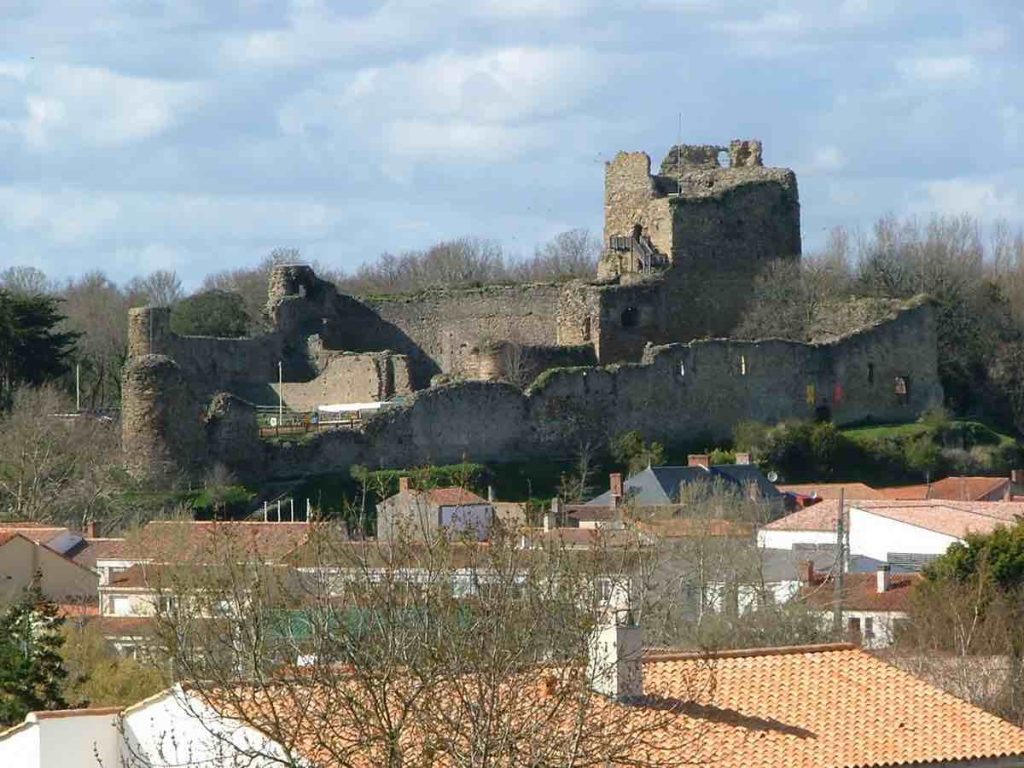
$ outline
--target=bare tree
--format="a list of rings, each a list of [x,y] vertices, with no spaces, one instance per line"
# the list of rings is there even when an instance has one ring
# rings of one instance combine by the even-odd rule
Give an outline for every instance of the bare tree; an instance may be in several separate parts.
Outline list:
[[[157,270],[144,277],[135,277],[125,285],[125,290],[132,305],[136,306],[143,303],[158,306],[168,307],[172,306],[185,296],[180,279],[174,271],[164,270]]]
[[[12,266],[0,272],[0,286],[12,293],[26,295],[54,294],[56,287],[43,271],[31,266]]]
[[[554,546],[538,550],[519,550],[514,539],[497,536],[486,545],[444,536],[428,539],[400,536],[386,543],[345,541],[336,528],[321,524],[305,548],[294,555],[294,568],[265,568],[223,542],[209,554],[216,568],[176,566],[164,572],[163,593],[174,597],[159,601],[160,634],[179,673],[188,680],[197,723],[209,726],[208,706],[260,732],[287,752],[285,760],[258,744],[241,748],[211,727],[208,735],[252,759],[276,760],[283,765],[298,764],[302,756],[319,764],[402,766],[534,766],[663,765],[662,742],[695,747],[699,734],[677,717],[687,702],[650,695],[653,706],[619,707],[592,692],[596,675],[603,674],[592,653],[594,632],[611,607],[601,585],[632,568],[635,552],[602,548],[579,552]]]
[[[70,411],[67,399],[51,388],[27,389],[16,391],[12,410],[0,419],[0,431],[5,437],[0,443],[0,514],[9,519],[57,523],[80,528],[103,513],[111,496],[117,488],[116,469],[119,461],[118,438],[115,424],[85,416],[60,417]]]

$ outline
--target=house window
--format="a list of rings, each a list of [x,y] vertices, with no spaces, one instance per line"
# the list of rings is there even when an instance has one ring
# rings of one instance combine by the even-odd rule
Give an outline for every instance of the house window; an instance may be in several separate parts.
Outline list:
[[[908,404],[910,399],[910,381],[909,377],[903,376],[896,376],[894,380],[894,390],[898,404]]]
[[[849,634],[854,637],[859,637],[861,633],[861,619],[858,617],[848,617],[847,628]]]
[[[873,617],[865,617],[863,621],[863,634],[865,638],[870,639],[874,637]]]

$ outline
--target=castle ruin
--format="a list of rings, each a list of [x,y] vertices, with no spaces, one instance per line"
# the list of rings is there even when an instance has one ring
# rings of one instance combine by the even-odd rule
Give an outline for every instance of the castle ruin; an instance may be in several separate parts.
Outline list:
[[[933,310],[926,301],[914,302],[875,325],[820,343],[726,338],[741,316],[758,273],[773,259],[800,259],[799,199],[793,171],[763,166],[760,141],[734,141],[728,146],[672,146],[656,175],[645,153],[619,153],[606,167],[604,251],[594,281],[430,290],[411,295],[361,299],[343,294],[304,265],[276,266],[270,281],[267,310],[273,330],[257,337],[238,339],[180,337],[171,332],[169,310],[150,307],[131,310],[123,392],[123,441],[130,465],[140,474],[199,469],[220,463],[246,479],[345,470],[354,463],[393,467],[462,460],[497,461],[569,455],[583,440],[597,445],[630,428],[668,443],[727,438],[738,420],[829,417],[840,423],[910,420],[941,400]],[[290,409],[314,411],[323,404],[395,401],[401,403],[380,412],[358,428],[333,430],[290,443],[261,441],[255,407],[284,401]]]

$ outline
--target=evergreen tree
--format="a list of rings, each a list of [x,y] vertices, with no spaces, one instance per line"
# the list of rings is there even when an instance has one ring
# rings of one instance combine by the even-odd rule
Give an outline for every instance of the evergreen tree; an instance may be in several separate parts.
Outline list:
[[[21,721],[28,712],[68,708],[63,693],[67,672],[61,652],[64,641],[62,629],[65,619],[59,614],[57,606],[43,595],[37,578],[21,599],[0,616],[0,723],[9,725]]]
[[[61,375],[68,370],[68,358],[78,337],[77,333],[57,329],[65,317],[58,310],[58,299],[51,296],[15,294],[0,288],[0,408],[9,408],[14,389],[23,384],[37,386]]]

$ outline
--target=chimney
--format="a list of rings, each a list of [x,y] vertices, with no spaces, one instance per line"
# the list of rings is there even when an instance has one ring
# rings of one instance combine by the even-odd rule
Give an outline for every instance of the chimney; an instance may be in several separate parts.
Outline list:
[[[751,454],[748,452],[736,452],[735,455],[735,465],[751,465]]]
[[[542,521],[544,531],[548,532],[558,527],[561,516],[561,507],[562,503],[560,498],[556,496],[551,500],[550,509],[544,513]]]
[[[1010,474],[1010,478],[1011,482],[1014,486],[1019,486],[1024,485],[1024,469],[1013,469]]]
[[[876,583],[877,591],[879,594],[887,592],[890,588],[891,584],[890,569],[890,565],[886,563],[879,566],[876,573]]]
[[[808,584],[813,584],[815,580],[815,565],[813,560],[808,560],[800,562],[800,578],[803,583]]]
[[[607,616],[599,623],[591,639],[588,660],[588,677],[595,691],[617,701],[643,696],[643,672],[642,663],[643,641],[642,629],[633,621],[631,611],[609,611]]]
[[[399,479],[399,493],[407,493],[410,489],[410,478],[407,476],[400,476]]]
[[[610,488],[613,506],[618,507],[623,497],[623,481],[621,473],[611,473],[609,476]]]
[[[85,526],[84,537],[88,539],[93,539],[98,538],[97,533],[96,524],[94,520],[90,520]]]
[[[688,457],[688,467],[697,467],[710,468],[710,454],[690,454]]]

